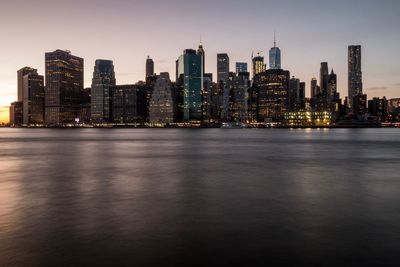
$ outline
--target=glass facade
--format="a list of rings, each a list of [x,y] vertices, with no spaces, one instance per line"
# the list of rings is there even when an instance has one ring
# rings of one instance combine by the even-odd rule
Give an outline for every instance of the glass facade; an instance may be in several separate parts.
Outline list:
[[[112,94],[111,87],[115,86],[116,82],[113,61],[109,60],[96,60],[94,69],[92,82],[91,89],[91,118],[92,122],[97,123],[103,123],[112,122]]]

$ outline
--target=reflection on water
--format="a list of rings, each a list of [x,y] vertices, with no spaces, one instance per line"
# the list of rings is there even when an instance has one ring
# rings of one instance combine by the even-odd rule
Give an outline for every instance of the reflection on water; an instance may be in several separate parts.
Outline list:
[[[324,130],[239,129],[235,130],[209,129],[199,130],[159,129],[92,129],[70,130],[30,129],[0,129],[0,266],[117,265],[121,266],[206,265],[259,265],[376,266],[396,266],[400,259],[400,131],[396,129],[346,129]]]

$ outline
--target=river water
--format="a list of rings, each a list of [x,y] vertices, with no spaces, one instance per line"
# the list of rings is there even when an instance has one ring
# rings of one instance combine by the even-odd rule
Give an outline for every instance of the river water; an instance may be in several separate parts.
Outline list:
[[[400,266],[400,129],[130,129],[4,129],[0,130],[0,266],[287,266]]]

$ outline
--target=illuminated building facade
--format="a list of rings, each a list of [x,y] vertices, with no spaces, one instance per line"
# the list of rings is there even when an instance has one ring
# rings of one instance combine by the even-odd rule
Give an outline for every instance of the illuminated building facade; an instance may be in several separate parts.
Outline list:
[[[202,56],[198,55],[195,50],[190,49],[186,49],[177,62],[177,80],[182,76],[183,84],[183,121],[202,121],[202,90],[203,86],[202,69]]]
[[[265,71],[264,57],[257,55],[259,56],[253,57],[252,56],[253,72],[253,78],[256,75]]]
[[[257,92],[257,120],[260,122],[266,122],[270,120],[275,121],[279,121],[283,120],[284,113],[288,111],[289,97],[289,88],[290,72],[280,69],[270,69],[266,71],[258,74],[254,77],[253,82],[253,86]]]
[[[94,69],[92,82],[91,89],[91,121],[95,123],[107,123],[112,122],[112,92],[111,88],[116,85],[115,75],[113,61],[109,60],[96,60]]]
[[[84,75],[83,70],[84,62],[83,58],[73,56],[69,51],[58,50],[45,54],[45,69],[46,75],[45,98],[45,122],[47,125],[54,126],[74,123],[78,120],[82,103],[82,99],[81,98],[83,90]]]
[[[157,77],[151,96],[149,107],[149,119],[151,124],[156,126],[169,124],[173,122],[174,118],[173,90],[171,83],[170,78],[168,73],[161,73]]]

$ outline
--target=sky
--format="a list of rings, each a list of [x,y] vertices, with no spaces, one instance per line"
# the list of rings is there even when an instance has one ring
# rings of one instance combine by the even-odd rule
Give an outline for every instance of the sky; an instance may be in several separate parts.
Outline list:
[[[0,121],[8,121],[8,105],[17,99],[17,70],[25,66],[37,68],[40,74],[44,74],[44,53],[60,49],[66,49],[85,59],[85,87],[90,87],[95,59],[110,59],[114,61],[117,84],[133,83],[144,79],[146,58],[148,54],[154,59],[156,73],[168,71],[175,78],[175,61],[185,48],[197,49],[201,36],[206,55],[206,72],[216,73],[216,53],[228,53],[233,71],[235,62],[248,62],[250,67],[252,51],[268,56],[268,51],[273,45],[274,29],[277,33],[277,43],[282,53],[282,67],[306,83],[308,97],[311,78],[319,76],[320,62],[327,61],[330,69],[334,69],[338,76],[338,89],[342,96],[347,96],[347,45],[362,44],[362,64],[364,91],[370,99],[374,96],[400,97],[400,0],[252,0],[105,0],[0,0]]]

